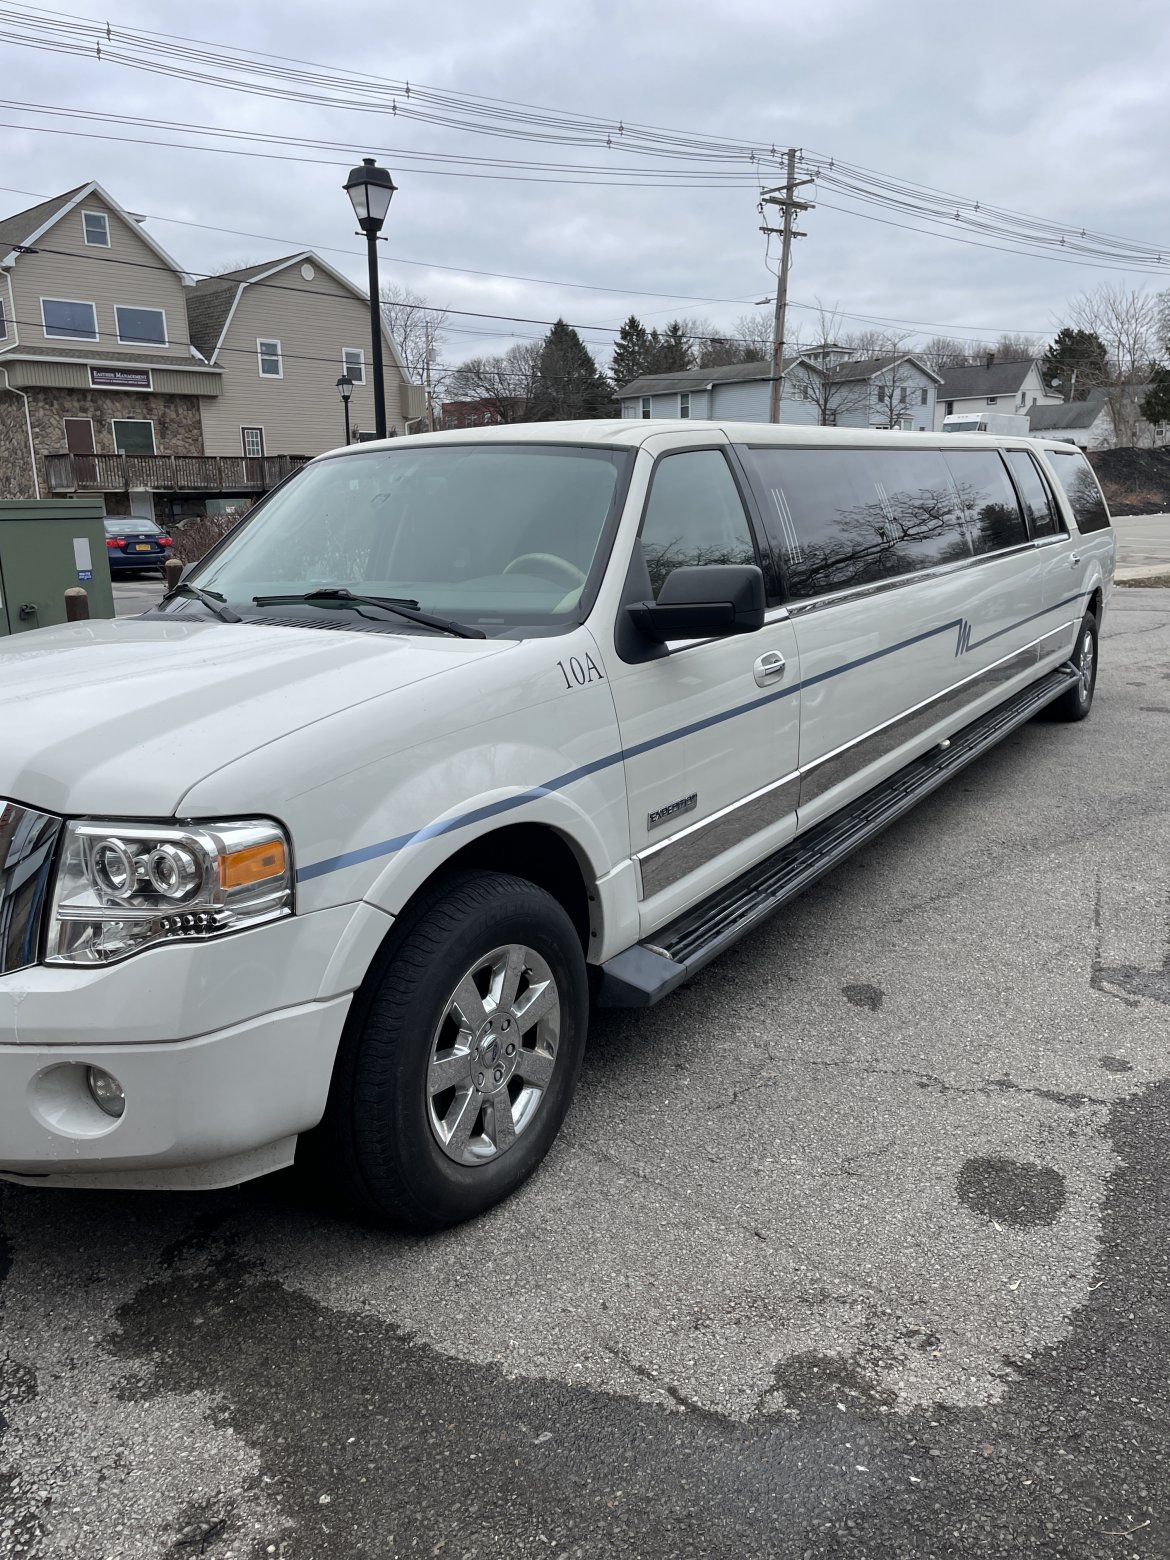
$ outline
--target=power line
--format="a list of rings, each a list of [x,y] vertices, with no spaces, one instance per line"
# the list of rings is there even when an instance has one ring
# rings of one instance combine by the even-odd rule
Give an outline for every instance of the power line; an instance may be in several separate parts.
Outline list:
[[[92,53],[130,68],[234,91],[349,111],[379,112],[477,134],[553,144],[615,148],[662,163],[680,159],[748,165],[755,171],[779,165],[775,146],[767,150],[749,140],[725,140],[638,123],[554,110],[508,100],[444,92],[416,83],[333,69],[288,57],[232,48],[165,32],[114,30],[92,19],[43,9],[23,14],[0,9],[0,18],[27,30],[0,34],[17,45],[89,57]],[[954,220],[967,222],[979,231],[1026,245],[1019,253],[1045,253],[1057,247],[1083,254],[1085,264],[1106,262],[1101,268],[1165,268],[1170,261],[1160,247],[1016,212],[904,182],[815,153],[820,176],[866,203],[891,206],[939,223],[943,205],[954,206]],[[917,230],[952,241],[971,242],[938,227]],[[864,215],[842,206],[845,215]],[[516,175],[474,175],[512,178]]]

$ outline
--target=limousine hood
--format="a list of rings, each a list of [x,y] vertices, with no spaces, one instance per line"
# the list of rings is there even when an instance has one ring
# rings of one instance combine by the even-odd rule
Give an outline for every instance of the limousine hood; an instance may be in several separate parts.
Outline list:
[[[455,672],[511,648],[511,641],[458,639],[434,634],[371,633],[150,618],[73,624],[0,639],[0,797],[65,815],[170,816],[193,785],[218,768],[306,726],[428,678]]]

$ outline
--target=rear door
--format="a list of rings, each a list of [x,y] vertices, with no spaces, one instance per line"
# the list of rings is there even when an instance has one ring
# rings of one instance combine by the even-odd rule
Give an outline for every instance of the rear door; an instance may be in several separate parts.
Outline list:
[[[1048,665],[1059,664],[1070,649],[1081,614],[1079,607],[1083,588],[1071,560],[1072,548],[1067,524],[1056,500],[1049,475],[1043,472],[1034,454],[1027,449],[1005,450],[1004,457],[1019,497],[1040,574],[1040,588],[1044,612],[1038,646],[1038,661]]]
[[[1083,452],[1071,447],[1066,450],[1044,449],[1044,456],[1053,470],[1071,511],[1079,534],[1072,535],[1063,550],[1063,566],[1054,570],[1051,584],[1053,614],[1068,627],[1067,640],[1070,647],[1086,607],[1089,592],[1100,579],[1110,583],[1113,573],[1115,541],[1107,506],[1094,472]]]
[[[784,609],[776,608],[761,631],[715,640],[673,642],[665,647],[620,643],[609,673],[623,747],[632,847],[640,872],[643,934],[653,930],[725,879],[784,842],[795,830],[799,712],[799,677],[794,634]],[[759,550],[736,474],[724,446],[693,447],[660,453],[653,469],[630,567],[633,596],[657,595],[673,567],[729,563],[770,563]]]

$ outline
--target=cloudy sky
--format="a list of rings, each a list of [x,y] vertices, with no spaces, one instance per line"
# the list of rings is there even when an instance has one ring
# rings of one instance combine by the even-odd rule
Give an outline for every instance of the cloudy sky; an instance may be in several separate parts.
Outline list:
[[[451,309],[442,353],[446,364],[541,333],[541,325],[474,314],[612,328],[633,310],[650,326],[682,314],[728,323],[773,289],[756,207],[772,147],[801,146],[823,170],[829,158],[972,201],[1152,245],[1170,244],[1170,8],[1161,0],[1066,0],[1058,7],[989,0],[959,8],[870,0],[673,0],[410,4],[241,3],[110,0],[99,24],[84,0],[68,13],[0,1],[0,215],[94,177],[130,210],[149,214],[152,233],[196,274],[313,247],[361,282],[365,266],[341,185],[353,160],[374,151],[399,183],[386,232],[384,275]],[[1013,238],[982,234],[972,217],[946,229],[968,244],[921,232],[921,217],[817,184],[792,269],[791,298],[849,312],[844,328],[906,320],[917,334],[1052,333],[1072,296],[1098,285],[1170,286],[1157,272],[1089,265],[1074,254],[1013,253]],[[624,142],[619,126],[659,126],[674,133],[669,159]],[[397,117],[344,88],[360,72],[368,99],[390,97],[371,77],[414,86]],[[548,126],[542,107],[596,122],[587,135]],[[499,101],[476,108],[419,98],[419,89]],[[190,75],[150,73],[118,61],[122,50]],[[127,49],[122,30],[155,30],[157,48]],[[584,332],[605,366],[613,333],[600,327]],[[229,58],[247,49],[264,53],[244,72]],[[333,105],[290,100],[288,92],[333,97]],[[290,138],[336,143],[336,149],[287,144]]]

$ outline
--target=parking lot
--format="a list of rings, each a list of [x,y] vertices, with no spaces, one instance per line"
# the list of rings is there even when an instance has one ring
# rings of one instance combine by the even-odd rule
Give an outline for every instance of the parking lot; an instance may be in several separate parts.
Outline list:
[[[1170,1403],[1166,1375],[1170,1232],[1170,852],[1170,594],[1117,591],[1105,629],[1096,709],[1085,726],[1029,725],[659,1008],[597,1018],[577,1103],[550,1159],[521,1195],[479,1222],[431,1239],[406,1238],[341,1219],[291,1176],[207,1196],[0,1191],[0,1554],[89,1560],[167,1557],[612,1556],[1156,1556],[1170,1551]]]

